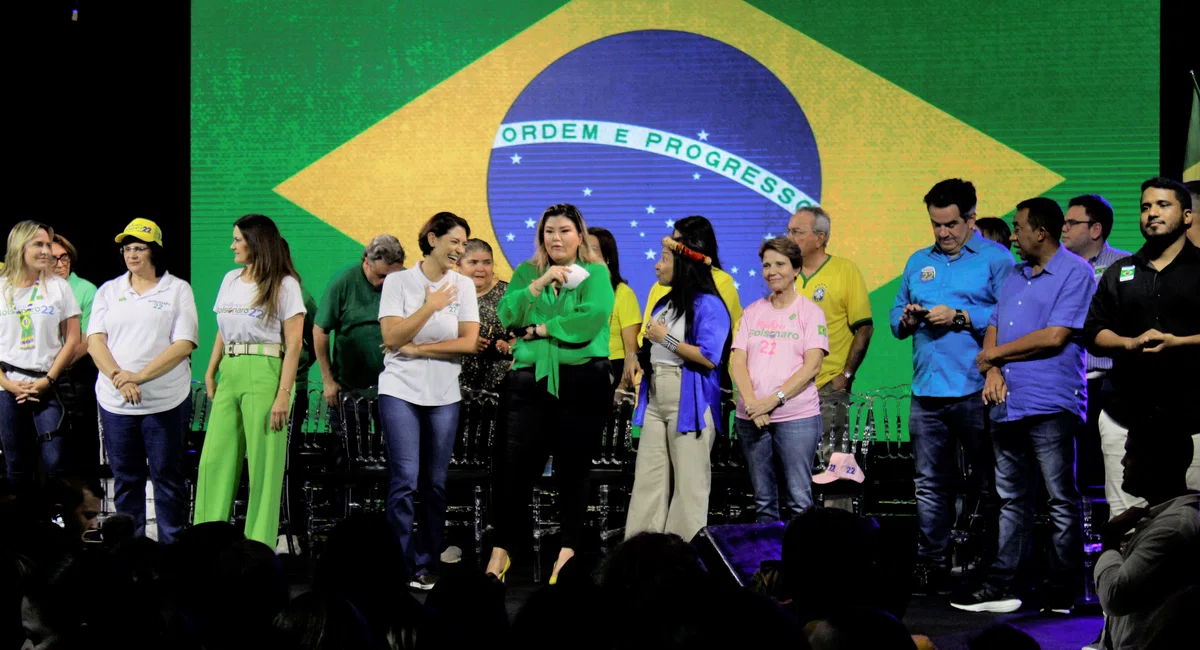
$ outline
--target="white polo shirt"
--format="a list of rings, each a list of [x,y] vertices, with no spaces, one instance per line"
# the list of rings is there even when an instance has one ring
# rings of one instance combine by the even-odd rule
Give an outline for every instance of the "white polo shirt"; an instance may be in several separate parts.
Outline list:
[[[418,265],[410,269],[390,274],[386,277],[382,290],[379,317],[409,317],[425,303],[428,287],[439,289],[450,281],[457,285],[458,295],[455,301],[432,315],[411,342],[418,345],[459,339],[459,322],[479,322],[478,304],[473,280],[451,270],[437,283],[430,282]],[[396,353],[388,353],[385,358],[385,367],[379,378],[379,393],[422,406],[442,406],[462,401],[458,382],[461,366],[459,360],[418,359],[403,357]]]
[[[235,269],[227,274],[223,280],[214,307],[219,331],[225,343],[283,343],[282,322],[293,316],[306,313],[299,282],[292,276],[284,277],[276,302],[277,317],[266,320],[264,308],[254,306],[257,293],[257,284],[243,282],[240,278],[244,269]]]
[[[87,335],[106,334],[109,350],[120,369],[139,372],[175,342],[185,340],[198,345],[198,316],[192,289],[188,283],[165,272],[156,286],[139,296],[132,287],[127,273],[102,285],[95,295]],[[107,412],[124,415],[147,415],[171,410],[190,397],[190,360],[186,359],[161,376],[140,385],[142,401],[138,406],[127,403],[109,377],[98,376],[95,388],[98,402]]]
[[[81,315],[81,310],[67,281],[56,276],[47,274],[32,286],[24,288],[12,288],[4,277],[0,277],[0,361],[24,369],[48,373],[63,345],[59,327],[64,320]],[[33,347],[22,351],[20,343],[21,335],[20,314],[26,310],[30,311],[33,333]],[[7,378],[14,381],[29,381],[37,378],[17,372],[8,372]]]

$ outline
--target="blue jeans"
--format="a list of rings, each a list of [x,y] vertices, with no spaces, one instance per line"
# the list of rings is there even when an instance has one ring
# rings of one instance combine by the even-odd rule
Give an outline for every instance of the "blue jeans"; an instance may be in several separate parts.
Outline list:
[[[191,408],[190,399],[185,399],[181,404],[167,411],[144,415],[126,415],[110,413],[100,406],[100,414],[104,442],[115,483],[115,505],[118,513],[130,515],[135,521],[137,535],[144,535],[146,520],[146,478],[153,481],[155,511],[159,543],[173,544],[186,525],[190,497],[182,469],[185,455],[185,440]]]
[[[416,577],[434,569],[442,549],[446,514],[446,480],[458,425],[459,403],[440,406],[420,406],[382,394],[379,398],[379,410],[386,442],[390,477],[387,517],[399,541],[412,576]],[[421,527],[414,539],[413,533],[415,516],[414,493],[420,491]]]
[[[1082,422],[1077,415],[1063,412],[1055,415],[1034,416],[996,425],[993,437],[996,460],[996,485],[1000,499],[999,550],[987,581],[992,587],[1012,589],[1029,550],[1034,521],[1037,474],[1042,473],[1049,498],[1050,519],[1053,527],[1053,553],[1049,563],[1049,580],[1052,587],[1073,592],[1079,584],[1083,560],[1080,521],[1080,498],[1075,479],[1075,435]]]
[[[40,453],[48,478],[57,476],[63,461],[63,438],[59,430],[60,426],[65,426],[63,409],[57,398],[51,394],[42,395],[39,402],[28,402],[18,404],[14,395],[0,389],[0,444],[3,450],[8,481],[15,487],[29,485],[34,481],[37,465],[35,453]]]
[[[785,505],[789,519],[799,514],[812,504],[811,482],[815,456],[823,431],[822,416],[817,416],[770,424],[761,430],[750,420],[735,418],[735,426],[748,467],[755,495],[756,521],[763,524],[780,520],[779,497],[780,487],[777,477],[777,470],[783,481]]]
[[[918,557],[923,563],[942,568],[950,568],[949,541],[956,514],[956,496],[961,492],[980,501],[985,519],[977,532],[983,539],[981,566],[987,566],[992,560],[995,511],[991,487],[994,478],[992,448],[987,435],[985,406],[978,392],[962,397],[932,397],[912,396],[909,425],[915,460],[915,491],[919,531]],[[959,444],[961,444],[967,467],[965,477],[959,461]]]

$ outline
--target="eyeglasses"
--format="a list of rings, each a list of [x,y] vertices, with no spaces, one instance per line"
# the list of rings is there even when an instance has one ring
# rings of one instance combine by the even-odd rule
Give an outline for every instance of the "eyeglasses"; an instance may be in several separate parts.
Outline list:
[[[50,259],[53,265],[56,266],[63,263],[70,263],[70,258],[69,254],[64,254],[60,256],[50,256]]]
[[[1072,220],[1064,220],[1064,229],[1068,230],[1078,225],[1087,224],[1097,223],[1093,220],[1086,220],[1082,221]]]
[[[805,230],[797,228],[789,228],[787,231],[788,235],[793,236],[800,236],[814,231],[809,230]]]
[[[124,246],[120,248],[121,252],[124,254],[145,254],[150,250],[148,246],[132,245],[130,246]]]

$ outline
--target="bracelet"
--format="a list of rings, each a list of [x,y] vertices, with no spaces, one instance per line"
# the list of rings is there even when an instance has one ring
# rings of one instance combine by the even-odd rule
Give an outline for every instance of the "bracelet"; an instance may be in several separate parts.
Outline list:
[[[286,393],[290,396],[292,392],[291,388],[280,387],[278,390]]]
[[[674,353],[677,353],[679,345],[682,343],[679,340],[670,334],[666,334],[661,344],[664,347]]]

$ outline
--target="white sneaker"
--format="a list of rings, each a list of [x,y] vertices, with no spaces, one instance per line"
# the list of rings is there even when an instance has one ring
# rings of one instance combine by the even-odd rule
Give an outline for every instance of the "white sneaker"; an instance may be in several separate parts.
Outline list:
[[[462,559],[462,550],[456,546],[449,546],[440,554],[440,562],[447,564],[454,564],[459,563]]]
[[[285,555],[290,554],[287,535],[279,535],[277,538],[277,544],[274,552],[278,555]],[[299,537],[292,535],[292,545],[298,554],[300,550],[300,542]]]

